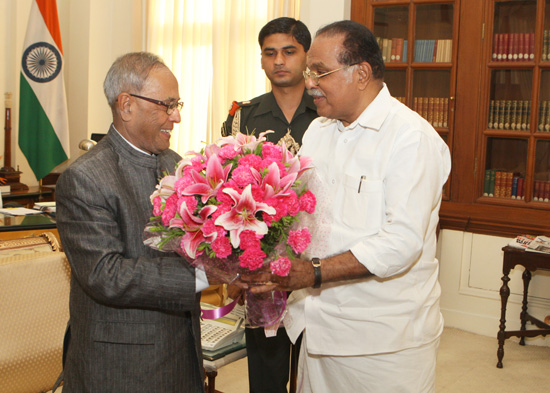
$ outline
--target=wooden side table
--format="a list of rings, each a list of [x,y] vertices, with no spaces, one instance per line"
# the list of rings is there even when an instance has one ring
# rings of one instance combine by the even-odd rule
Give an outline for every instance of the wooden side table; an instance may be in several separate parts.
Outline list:
[[[520,338],[520,345],[525,345],[525,337],[535,337],[540,335],[545,336],[550,333],[550,326],[532,316],[528,312],[528,289],[532,273],[538,269],[545,270],[550,270],[550,254],[546,254],[533,252],[528,252],[524,250],[507,246],[502,249],[504,251],[502,285],[500,289],[501,303],[501,315],[499,329],[497,336],[498,342],[497,359],[498,357],[497,368],[503,368],[502,360],[504,355],[504,345],[505,339],[515,336]],[[508,286],[510,270],[517,265],[521,265],[526,268],[522,276],[524,287],[523,293],[522,308],[520,315],[521,325],[520,330],[508,331],[505,330],[506,314],[506,308],[508,299],[510,294],[510,290]],[[533,324],[538,328],[529,330],[525,329],[527,321]]]

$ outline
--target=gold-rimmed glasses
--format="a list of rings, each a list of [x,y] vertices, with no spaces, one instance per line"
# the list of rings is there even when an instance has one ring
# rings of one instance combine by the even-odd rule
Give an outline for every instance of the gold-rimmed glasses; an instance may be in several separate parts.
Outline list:
[[[166,108],[166,114],[171,115],[175,109],[177,109],[179,113],[180,112],[184,105],[184,101],[173,101],[169,103],[162,101],[130,93],[131,96],[142,99],[155,104],[163,106]]]
[[[306,82],[309,77],[315,85],[318,86],[319,84],[319,79],[343,69],[359,64],[361,62],[357,62],[352,64],[343,66],[334,70],[329,71],[321,74],[317,74],[316,72],[312,71],[308,68],[304,71],[303,72],[304,80],[305,78]]]

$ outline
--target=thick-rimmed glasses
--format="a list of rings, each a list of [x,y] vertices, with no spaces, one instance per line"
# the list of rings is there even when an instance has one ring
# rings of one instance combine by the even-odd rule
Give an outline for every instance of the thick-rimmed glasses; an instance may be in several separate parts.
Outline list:
[[[163,106],[166,108],[166,114],[171,115],[174,111],[176,109],[180,112],[184,105],[184,101],[173,101],[169,103],[162,101],[130,93],[131,96],[142,99],[155,104]]]
[[[319,85],[319,79],[343,69],[359,64],[361,62],[357,62],[352,64],[343,66],[334,70],[326,72],[321,74],[317,74],[317,73],[308,69],[307,69],[303,72],[304,80],[305,78],[306,82],[309,77],[315,85]]]

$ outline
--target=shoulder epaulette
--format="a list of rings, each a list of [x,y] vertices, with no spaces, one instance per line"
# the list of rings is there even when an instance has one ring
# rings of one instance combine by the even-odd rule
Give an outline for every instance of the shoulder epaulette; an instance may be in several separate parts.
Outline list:
[[[233,101],[230,109],[229,110],[229,114],[230,116],[234,116],[236,111],[242,107],[245,106],[250,105],[251,101],[240,101],[242,102]]]

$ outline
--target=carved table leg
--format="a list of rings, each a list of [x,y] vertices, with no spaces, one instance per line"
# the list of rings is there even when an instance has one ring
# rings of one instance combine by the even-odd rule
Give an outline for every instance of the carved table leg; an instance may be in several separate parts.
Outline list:
[[[521,326],[520,330],[525,332],[526,328],[526,323],[528,319],[528,289],[531,278],[531,273],[529,270],[525,269],[522,276],[524,287],[522,305],[522,310],[520,314]],[[521,345],[525,345],[525,338],[521,336],[519,343]]]
[[[498,361],[497,364],[497,368],[502,368],[503,366],[502,361],[504,354],[505,331],[506,313],[506,307],[508,298],[510,294],[510,290],[508,286],[510,279],[508,275],[509,273],[509,269],[506,273],[505,271],[502,280],[503,283],[500,289],[501,303],[501,316],[500,320],[499,331],[497,335],[498,343],[497,357]]]
[[[215,385],[215,379],[217,375],[218,374],[216,370],[212,370],[214,371],[208,371],[206,372],[207,380],[208,381],[207,384],[206,392],[209,393],[214,393],[216,392]]]

